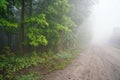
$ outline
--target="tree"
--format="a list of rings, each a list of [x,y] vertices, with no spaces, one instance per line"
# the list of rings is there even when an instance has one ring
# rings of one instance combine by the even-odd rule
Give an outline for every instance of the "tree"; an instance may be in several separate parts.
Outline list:
[[[33,48],[30,46],[34,46],[34,48],[44,49],[42,50],[44,51],[48,51],[49,49],[59,52],[59,51],[67,49],[72,48],[75,46],[75,42],[77,43],[76,39],[77,40],[79,40],[81,42],[79,39],[83,38],[79,36],[76,36],[77,33],[76,32],[78,28],[82,31],[83,31],[87,34],[89,34],[81,25],[80,27],[81,24],[88,15],[89,13],[89,8],[91,5],[91,1],[87,0],[0,0],[0,18],[1,18],[0,22],[0,26],[5,33],[7,33],[8,39],[8,44],[9,44],[14,40],[10,38],[13,38],[11,37],[14,33],[19,37],[17,43],[14,44],[20,44],[20,53],[23,53],[24,51],[23,49],[29,48],[29,49]],[[81,35],[85,35],[84,34],[78,33]],[[19,33],[15,33],[16,32],[17,32]],[[18,27],[19,25],[19,29]]]
[[[24,17],[25,5],[25,1],[23,0],[21,0],[21,17],[20,30],[20,53],[22,54],[24,51]]]
[[[6,11],[8,3],[6,0],[0,0],[0,18],[3,17],[5,17],[5,14],[4,14]]]
[[[78,26],[74,28],[74,32],[73,30],[76,39],[76,43],[75,43],[77,47],[78,47],[87,43],[88,44],[91,38],[91,29],[90,31],[91,27],[87,24],[89,22],[87,20],[91,12],[91,8],[93,4],[94,6],[94,3],[98,0],[70,0],[70,3],[73,4],[74,7],[73,8],[71,11],[70,16],[71,14],[72,19],[75,23],[75,24]]]
[[[49,46],[54,46],[54,45],[57,45],[55,46],[54,50],[57,49],[58,52],[62,50],[64,45],[66,45],[66,44],[63,45],[63,40],[65,40],[63,39],[63,35],[70,32],[71,33],[72,32],[72,28],[75,26],[75,23],[72,21],[71,17],[69,16],[69,13],[70,13],[72,7],[71,4],[70,5],[68,0],[62,0],[62,1],[58,0],[56,2],[55,0],[51,0],[50,2],[49,0],[44,1],[43,4],[45,4],[47,6],[45,7],[43,12],[47,15],[46,18],[47,18],[50,27],[49,27],[49,30],[48,30],[50,33],[48,33],[49,35],[51,34],[51,36],[47,36],[48,39],[49,41],[48,41],[48,44],[50,44],[53,43],[53,45],[49,45]],[[51,38],[51,36],[57,39],[53,39],[52,40],[50,39]],[[58,47],[56,48],[56,46]]]
[[[12,0],[6,1],[8,0],[1,0],[0,3],[0,18],[1,16],[0,23],[0,30],[4,32],[5,32],[5,34],[7,37],[7,42],[9,47],[12,48],[11,46],[12,40],[12,35],[15,34],[16,31],[18,27],[18,25],[14,17],[14,13],[12,11],[12,6],[14,6],[14,2]]]
[[[0,19],[0,29],[4,31],[6,33],[8,40],[8,45],[11,49],[11,44],[12,42],[11,39],[12,41],[11,37],[12,39],[11,35],[15,33],[18,27],[18,24],[15,22],[10,22],[4,19]]]
[[[49,24],[47,23],[45,14],[40,14],[37,16],[33,16],[29,18],[27,18],[25,22],[30,25],[32,25],[26,28],[27,30],[27,36],[29,40],[30,41],[28,41],[30,45],[34,46],[36,52],[36,47],[40,46],[38,45],[42,45],[46,46],[48,42],[46,38],[46,36],[44,36],[43,32],[45,28],[49,26]]]

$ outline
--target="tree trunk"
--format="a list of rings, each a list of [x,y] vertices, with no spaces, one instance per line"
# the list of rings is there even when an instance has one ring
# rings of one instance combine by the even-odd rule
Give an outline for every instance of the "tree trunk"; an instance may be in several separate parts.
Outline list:
[[[21,19],[20,32],[20,53],[23,54],[24,52],[24,17],[25,5],[25,1],[23,0],[21,0],[21,7],[22,5],[21,10]]]
[[[30,11],[29,16],[32,16],[32,4],[33,0],[28,1],[30,2],[29,5],[29,13]]]
[[[8,38],[8,45],[10,48],[10,33],[7,34]]]
[[[11,50],[12,47],[11,45],[12,43],[12,36],[9,32],[7,35],[8,39],[8,48],[9,46]]]

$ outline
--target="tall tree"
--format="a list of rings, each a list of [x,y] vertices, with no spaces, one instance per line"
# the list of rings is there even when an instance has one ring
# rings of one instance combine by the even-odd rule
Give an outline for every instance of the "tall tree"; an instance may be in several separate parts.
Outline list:
[[[25,5],[25,0],[21,0],[21,17],[20,30],[20,53],[23,53],[24,51],[24,17]]]
[[[56,50],[56,48],[58,52],[62,50],[63,50],[63,46],[67,44],[62,45],[64,44],[63,43],[65,39],[62,38],[64,38],[63,35],[66,34],[67,36],[67,33],[71,33],[72,31],[72,29],[75,25],[75,23],[74,23],[69,15],[70,12],[72,7],[68,0],[61,0],[63,1],[59,0],[54,0],[48,1],[50,0],[45,0],[42,5],[45,7],[42,9],[45,9],[40,11],[43,11],[46,15],[47,19],[50,26],[48,32],[48,33],[50,36],[47,35],[48,40],[49,48],[53,48],[51,47],[56,46],[52,49]],[[54,38],[56,39],[51,39],[51,37]],[[51,44],[52,42],[52,46]]]

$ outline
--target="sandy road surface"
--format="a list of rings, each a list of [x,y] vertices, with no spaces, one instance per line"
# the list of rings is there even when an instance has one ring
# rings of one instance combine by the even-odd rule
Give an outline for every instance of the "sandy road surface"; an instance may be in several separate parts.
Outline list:
[[[43,80],[120,80],[120,50],[112,47],[104,46],[97,46],[95,45],[89,48],[84,52],[77,57],[68,67],[63,70],[57,71],[50,74],[45,77],[47,78]]]

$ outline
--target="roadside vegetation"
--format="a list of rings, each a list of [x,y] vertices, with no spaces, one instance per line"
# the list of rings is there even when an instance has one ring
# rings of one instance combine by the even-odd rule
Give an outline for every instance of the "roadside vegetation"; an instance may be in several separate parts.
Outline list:
[[[63,69],[64,67],[68,65],[75,56],[81,51],[81,47],[85,44],[89,43],[90,39],[90,32],[87,31],[91,28],[88,26],[80,26],[85,20],[89,16],[91,4],[92,6],[93,4],[92,0],[0,0],[0,80],[38,80],[42,79],[42,76],[47,74],[55,70]]]
[[[12,79],[19,80],[38,80],[42,79],[43,76],[46,75],[52,71],[56,70],[63,69],[76,57],[74,56],[77,56],[80,51],[81,50],[75,50],[63,52],[60,52],[55,54],[54,52],[50,51],[47,53],[45,52],[41,54],[42,53],[37,53],[35,52],[24,55],[25,56],[15,55],[15,54],[11,52],[9,48],[6,48],[6,50],[7,52],[3,54],[5,55],[0,55],[0,62],[3,62],[1,63],[0,64],[0,72],[3,74],[0,74],[0,79],[3,80],[14,80]]]

